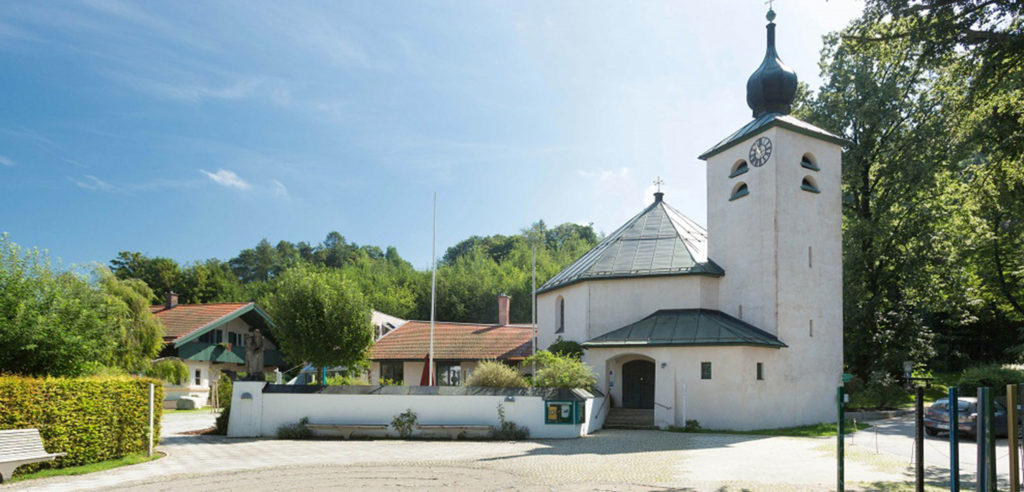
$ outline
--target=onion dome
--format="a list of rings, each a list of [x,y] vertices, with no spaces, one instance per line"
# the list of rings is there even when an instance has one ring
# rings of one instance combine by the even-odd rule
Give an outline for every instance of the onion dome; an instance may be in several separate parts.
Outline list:
[[[775,44],[775,25],[773,21],[776,15],[773,10],[769,10],[766,17],[769,22],[767,26],[767,48],[763,62],[747,81],[747,104],[753,111],[753,116],[757,118],[767,113],[789,114],[794,100],[797,87],[797,76],[794,70],[784,64],[777,54]]]

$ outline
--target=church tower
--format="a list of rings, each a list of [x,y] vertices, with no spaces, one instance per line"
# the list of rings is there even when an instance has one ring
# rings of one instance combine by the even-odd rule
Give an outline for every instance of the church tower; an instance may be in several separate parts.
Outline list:
[[[779,379],[778,391],[802,393],[809,398],[795,398],[794,409],[807,424],[834,418],[834,405],[831,399],[842,373],[843,334],[842,325],[841,166],[843,139],[789,115],[797,87],[797,74],[782,62],[775,48],[775,12],[769,9],[766,52],[762,63],[747,81],[747,101],[755,118],[700,156],[707,163],[708,254],[726,271],[719,284],[719,309],[772,334],[788,345],[764,369]]]

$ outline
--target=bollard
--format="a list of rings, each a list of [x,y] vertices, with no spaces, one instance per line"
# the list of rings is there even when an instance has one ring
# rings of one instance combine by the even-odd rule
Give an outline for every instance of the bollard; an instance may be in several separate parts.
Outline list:
[[[1019,481],[1019,468],[1018,443],[1016,437],[1018,433],[1018,414],[1017,407],[1018,401],[1017,384],[1009,384],[1007,387],[1007,412],[1008,434],[1007,438],[1009,451],[1008,455],[1009,459],[1009,464],[1010,492],[1020,492]]]
[[[148,439],[147,456],[152,457],[153,453],[154,431],[154,408],[155,404],[154,397],[155,388],[153,383],[149,383],[149,388],[148,417],[149,415],[148,424]]]
[[[986,466],[987,482],[989,489],[993,492],[997,491],[998,477],[996,471],[997,456],[995,450],[995,443],[996,441],[995,432],[994,407],[992,394],[989,390],[985,408],[986,418],[988,422],[985,437],[985,442],[987,459]]]
[[[955,386],[949,388],[948,395],[949,428],[950,454],[950,459],[951,483],[950,488],[951,492],[959,492],[960,488],[959,461],[959,434],[958,430],[959,426],[958,390]]]

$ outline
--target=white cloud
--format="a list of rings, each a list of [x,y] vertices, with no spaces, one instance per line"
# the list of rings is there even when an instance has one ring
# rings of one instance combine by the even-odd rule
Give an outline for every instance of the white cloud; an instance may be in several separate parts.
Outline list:
[[[247,190],[251,188],[251,185],[238,176],[235,172],[219,168],[215,174],[202,169],[199,171],[205,175],[216,183],[222,186],[243,190]]]
[[[7,166],[14,166],[15,162],[11,159],[3,155],[0,155],[0,165]]]
[[[85,175],[83,180],[81,180],[70,178],[78,187],[89,190],[110,191],[114,189],[114,186],[92,175]]]
[[[272,182],[272,193],[278,197],[287,198],[289,195],[287,188],[281,181],[274,179]]]

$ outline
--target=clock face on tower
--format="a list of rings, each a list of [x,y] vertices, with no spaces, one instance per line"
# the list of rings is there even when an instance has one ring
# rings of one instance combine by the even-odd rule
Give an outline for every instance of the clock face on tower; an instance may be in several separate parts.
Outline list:
[[[770,159],[772,151],[772,141],[767,137],[759,137],[753,144],[750,149],[748,157],[751,165],[755,167],[761,167]]]

